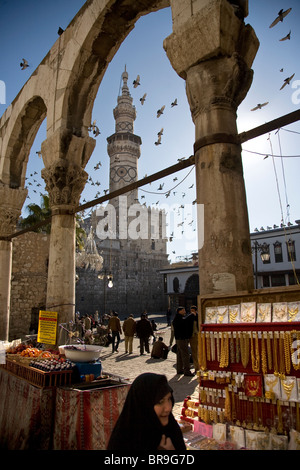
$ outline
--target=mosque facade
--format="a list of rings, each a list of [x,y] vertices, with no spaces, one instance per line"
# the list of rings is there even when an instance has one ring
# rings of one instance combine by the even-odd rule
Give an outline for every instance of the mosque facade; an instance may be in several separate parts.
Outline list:
[[[96,208],[85,222],[86,233],[91,233],[98,253],[103,259],[103,265],[101,271],[94,271],[83,266],[77,269],[78,280],[76,286],[76,310],[82,314],[98,312],[102,314],[113,310],[118,312],[121,316],[130,314],[139,315],[145,310],[149,312],[161,312],[167,309],[167,298],[164,292],[163,277],[159,270],[169,265],[167,250],[166,225],[166,213],[158,208],[147,207],[146,203],[140,204],[137,188],[127,193],[109,200],[107,204]],[[125,67],[122,77],[122,88],[113,112],[115,120],[115,132],[107,138],[107,149],[110,160],[109,189],[110,194],[138,180],[138,162],[141,155],[142,138],[134,134],[134,122],[136,118],[136,110],[127,84],[128,74]]]

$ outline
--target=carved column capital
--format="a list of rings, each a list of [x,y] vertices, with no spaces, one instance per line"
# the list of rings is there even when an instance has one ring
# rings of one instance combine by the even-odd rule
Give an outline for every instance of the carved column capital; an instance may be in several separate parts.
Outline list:
[[[16,225],[21,213],[22,208],[26,198],[28,192],[27,189],[22,189],[20,188],[14,189],[4,185],[0,186],[0,237],[5,237],[9,235],[15,231]]]
[[[82,168],[64,159],[59,159],[46,168],[42,170],[41,174],[46,184],[46,189],[49,194],[49,199],[51,207],[60,206],[76,207],[79,203],[81,193],[85,185],[88,175]]]
[[[245,63],[242,57],[235,53],[229,57],[225,56],[202,62],[192,67],[187,71],[186,86],[187,95],[192,115],[194,120],[200,114],[209,112],[212,108],[221,108],[231,110],[235,113],[238,106],[244,99],[251,85],[253,76],[253,72]]]

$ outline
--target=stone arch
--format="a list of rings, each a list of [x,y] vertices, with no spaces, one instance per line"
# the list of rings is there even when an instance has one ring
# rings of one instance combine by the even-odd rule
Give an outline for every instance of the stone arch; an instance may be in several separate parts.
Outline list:
[[[109,8],[103,8],[96,17],[91,16],[88,28],[89,31],[79,50],[70,75],[64,99],[62,110],[62,119],[66,121],[66,128],[77,136],[83,136],[87,134],[87,129],[91,122],[92,109],[100,85],[107,68],[120,46],[130,32],[134,27],[136,22],[140,17],[152,12],[170,6],[170,0],[147,0],[142,2],[134,1],[125,2],[119,1],[110,2]],[[84,6],[77,16],[84,13]]]
[[[6,169],[3,173],[7,175],[8,180],[3,182],[8,184],[10,188],[15,188],[24,187],[25,183],[26,168],[31,147],[42,122],[46,118],[47,110],[44,100],[39,96],[34,96],[26,103],[20,112],[15,122],[7,147]]]
[[[199,295],[199,275],[197,274],[192,274],[187,280],[185,284],[184,292],[186,295],[190,295],[195,296]]]

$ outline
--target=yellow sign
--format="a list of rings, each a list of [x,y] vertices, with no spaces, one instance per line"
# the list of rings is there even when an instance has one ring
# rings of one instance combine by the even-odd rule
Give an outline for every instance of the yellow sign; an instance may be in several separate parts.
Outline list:
[[[37,341],[40,343],[52,344],[56,344],[57,324],[57,316],[58,316],[57,312],[47,311],[39,311],[39,319],[38,336]]]

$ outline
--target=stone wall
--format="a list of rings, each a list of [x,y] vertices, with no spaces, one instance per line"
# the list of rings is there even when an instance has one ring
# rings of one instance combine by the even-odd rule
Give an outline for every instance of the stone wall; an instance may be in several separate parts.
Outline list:
[[[49,236],[44,234],[29,232],[13,239],[12,272],[9,335],[9,340],[22,337],[30,332],[34,326],[37,327],[38,313],[39,309],[44,309],[46,303],[47,273],[49,246]]]

